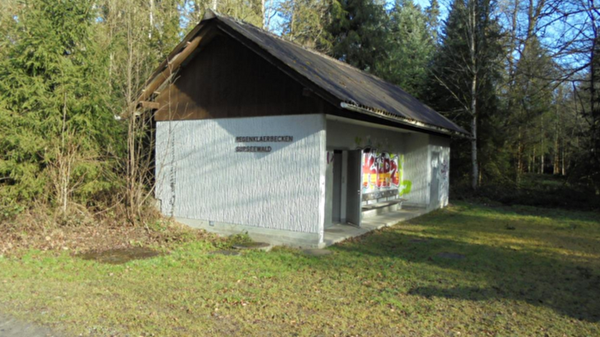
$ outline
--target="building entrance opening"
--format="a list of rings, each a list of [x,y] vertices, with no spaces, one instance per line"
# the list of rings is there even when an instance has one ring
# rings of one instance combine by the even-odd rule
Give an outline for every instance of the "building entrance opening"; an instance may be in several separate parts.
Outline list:
[[[401,203],[406,200],[399,197],[399,191],[402,173],[400,155],[386,152],[382,152],[372,149],[364,149],[362,155],[361,204],[361,213],[363,218],[374,216],[391,211],[395,211],[401,207]]]
[[[331,210],[330,214],[326,214],[327,217],[326,228],[335,224],[348,224],[360,226],[361,214],[361,158],[362,152],[358,150],[353,151],[341,150],[328,151],[327,196],[328,201],[326,207]]]
[[[401,162],[401,155],[391,153],[381,152],[369,148],[360,150],[339,150],[329,151],[331,160],[328,164],[327,184],[328,198],[327,210],[328,210],[326,227],[336,224],[345,224],[360,226],[363,219],[400,209],[402,202],[407,200],[400,198],[400,190],[402,177]]]

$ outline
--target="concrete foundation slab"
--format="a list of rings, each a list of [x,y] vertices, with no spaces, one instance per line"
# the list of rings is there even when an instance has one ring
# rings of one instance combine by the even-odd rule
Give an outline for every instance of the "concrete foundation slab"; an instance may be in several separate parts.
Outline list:
[[[302,252],[306,255],[311,256],[315,256],[317,257],[331,255],[332,253],[332,251],[331,250],[321,249],[306,249]]]
[[[246,233],[255,241],[266,242],[273,246],[282,245],[293,247],[308,248],[323,248],[345,240],[351,238],[363,235],[374,230],[394,225],[400,222],[412,219],[428,212],[426,208],[411,207],[405,206],[400,210],[392,211],[383,214],[375,215],[362,220],[361,228],[346,224],[336,224],[325,229],[322,243],[320,242],[318,233],[305,233],[262,228],[192,219],[180,218],[176,218],[177,221],[192,227],[206,230],[223,236]]]
[[[242,225],[202,220],[175,217],[176,221],[194,228],[203,229],[209,232],[212,232],[222,236],[227,236],[246,233],[253,240],[259,242],[266,242],[273,246],[282,245],[293,247],[308,248],[321,248],[325,245],[319,241],[319,233],[306,233],[281,230],[264,228]]]
[[[415,218],[428,212],[425,208],[410,207],[404,206],[401,210],[393,211],[383,214],[373,216],[362,220],[361,227],[357,227],[344,224],[337,224],[325,230],[324,237],[324,242],[326,246],[332,245],[351,238],[363,235],[371,231],[385,227],[393,226],[399,222],[406,221]]]
[[[391,202],[387,203],[382,203],[375,205],[362,206],[362,213],[363,221],[367,220],[366,219],[375,217],[379,215],[382,215],[402,209],[400,202]]]

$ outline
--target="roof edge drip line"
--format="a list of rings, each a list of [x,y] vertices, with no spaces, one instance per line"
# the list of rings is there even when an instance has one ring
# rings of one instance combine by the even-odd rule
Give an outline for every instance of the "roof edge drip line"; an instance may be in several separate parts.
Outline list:
[[[383,113],[370,110],[350,103],[344,102],[340,103],[341,108],[352,111],[369,115],[380,118],[414,127],[448,135],[453,136],[464,138],[471,138],[470,136],[457,131],[449,130],[445,128],[434,126],[418,121],[398,116],[391,117]]]

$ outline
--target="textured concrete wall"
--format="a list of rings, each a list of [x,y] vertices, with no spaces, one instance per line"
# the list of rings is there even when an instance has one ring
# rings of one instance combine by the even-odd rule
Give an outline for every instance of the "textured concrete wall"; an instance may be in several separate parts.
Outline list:
[[[361,149],[367,147],[372,147],[382,152],[401,153],[404,151],[404,133],[362,125],[353,124],[335,120],[327,119],[327,149],[334,149],[348,150]]]
[[[430,198],[429,207],[433,209],[447,206],[449,201],[449,188],[450,180],[449,182],[450,158],[450,139],[446,137],[430,136],[429,151],[434,155],[431,157],[436,159],[431,161],[431,168],[432,180],[438,183],[438,194],[437,198],[434,197]],[[432,178],[435,174],[435,179]]]
[[[326,190],[325,199],[324,222],[324,227],[326,228],[332,225],[333,205],[333,189],[334,185],[333,172],[334,172],[333,151],[327,151],[326,155],[327,159],[326,178]]]
[[[400,132],[341,121],[327,119],[327,149],[357,149],[367,147],[372,147],[381,151],[405,155],[402,165],[403,173],[403,181],[409,181],[411,185],[410,192],[402,196],[408,200],[405,204],[433,209],[446,206],[449,198],[449,165],[450,155],[449,138],[422,133],[406,132]],[[437,184],[437,197],[432,198],[433,182]]]
[[[325,115],[294,116],[263,117],[157,122],[156,170],[157,176],[156,196],[161,202],[161,209],[164,214],[185,218],[310,233],[322,233],[324,217],[325,173],[326,168],[325,147]],[[235,138],[239,136],[294,136],[293,143],[236,143]],[[272,146],[272,153],[235,153],[235,146]]]
[[[327,129],[327,149],[332,150],[351,150],[367,148],[373,148],[381,152],[386,152],[398,155],[403,155],[405,144],[404,137],[407,132],[399,130],[392,130],[375,126],[370,124],[352,122],[330,118],[327,119],[326,131]],[[327,170],[327,176],[326,217],[325,226],[332,224],[331,215],[333,207],[333,193],[334,183],[328,183],[333,181],[333,170]],[[340,217],[339,221],[346,222],[346,199],[347,187],[345,183],[341,183],[340,194],[342,195],[340,202]],[[341,163],[334,162],[334,165],[348,165],[344,158],[347,156],[340,155]],[[342,181],[347,180],[345,170],[341,169],[342,177]]]
[[[404,139],[405,143],[404,162],[404,173],[403,180],[408,180],[412,183],[410,192],[403,197],[409,200],[405,204],[415,206],[426,207],[429,205],[430,183],[431,168],[430,164],[429,135],[425,134],[412,133],[406,135]]]

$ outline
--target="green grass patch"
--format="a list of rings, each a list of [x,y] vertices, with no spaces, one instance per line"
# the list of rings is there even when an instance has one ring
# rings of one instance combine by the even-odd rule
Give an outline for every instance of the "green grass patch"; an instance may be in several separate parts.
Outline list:
[[[244,250],[239,256],[212,254],[224,245],[201,241],[178,244],[168,252],[146,259],[113,265],[66,254],[32,251],[19,257],[0,257],[0,311],[83,335],[152,336],[253,335],[343,336],[354,335],[383,336],[411,335],[416,336],[596,336],[600,335],[600,216],[596,213],[544,209],[520,206],[487,207],[465,203],[459,204],[331,248],[333,255],[317,257],[307,256],[295,249],[277,248],[269,252]]]

